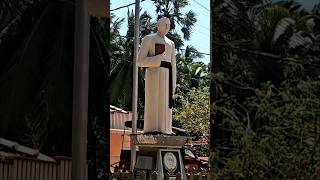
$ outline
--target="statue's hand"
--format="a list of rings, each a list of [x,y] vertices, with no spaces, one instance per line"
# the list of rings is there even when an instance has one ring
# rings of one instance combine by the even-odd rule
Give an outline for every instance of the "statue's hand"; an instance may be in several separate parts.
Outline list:
[[[166,59],[165,56],[167,54],[163,53],[161,54],[162,56],[161,60],[162,59],[164,61]]]
[[[159,61],[164,61],[165,59],[165,53],[161,53],[163,54],[156,55],[159,59]]]

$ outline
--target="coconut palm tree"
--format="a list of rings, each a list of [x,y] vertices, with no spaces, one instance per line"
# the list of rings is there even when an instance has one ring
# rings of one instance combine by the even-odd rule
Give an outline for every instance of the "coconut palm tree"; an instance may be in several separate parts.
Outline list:
[[[188,90],[189,92],[191,88],[197,88],[200,86],[207,86],[206,81],[207,83],[208,72],[207,65],[202,62],[193,62],[198,58],[202,58],[204,54],[202,54],[196,50],[193,46],[187,46],[185,50],[181,53],[177,53],[177,77],[178,91],[184,94],[187,94]]]
[[[192,29],[194,27],[197,20],[196,15],[193,11],[189,11],[184,14],[180,11],[188,5],[188,0],[171,0],[165,1],[153,0],[154,3],[156,7],[157,19],[159,19],[162,17],[167,17],[169,18],[171,22],[170,31],[167,36],[172,40],[174,41],[177,49],[178,49],[183,46],[183,42],[182,42],[181,38],[175,30],[177,29],[177,25],[179,25],[183,34],[183,39],[188,40],[189,40],[191,35]]]
[[[132,79],[133,42],[134,30],[134,16],[133,11],[128,12],[128,23],[127,21],[128,30],[125,37],[121,36],[118,31],[119,27],[124,21],[120,19],[117,19],[113,16],[112,24],[111,39],[112,56],[110,80],[111,80],[110,93],[112,103],[127,109],[131,109]],[[173,32],[175,28],[176,20],[184,29],[185,33],[184,37],[189,40],[190,36],[190,32],[196,21],[195,14],[191,11],[185,14],[180,13],[181,9],[189,3],[179,0],[165,3],[161,1],[154,1],[156,8],[161,10],[157,10],[158,14],[158,19],[164,14],[171,19],[171,31],[167,36],[174,41],[176,45],[176,49],[180,49],[183,44],[182,38],[177,32]],[[151,15],[146,12],[143,12],[140,17],[140,39],[146,35],[157,31],[157,22],[152,20]],[[140,68],[139,71],[139,77],[138,84],[139,88],[138,92],[140,101],[143,102],[144,84],[143,74]]]
[[[218,40],[216,42],[219,49],[219,58],[224,60],[239,59],[245,59],[237,62],[236,64],[250,69],[252,73],[243,74],[241,77],[245,77],[251,81],[257,81],[257,84],[271,80],[276,83],[282,81],[280,80],[286,77],[283,66],[289,62],[280,56],[294,56],[306,54],[311,50],[315,40],[314,31],[310,25],[315,16],[308,13],[302,9],[300,5],[292,1],[286,2],[266,3],[248,8],[228,0],[225,0],[216,6],[217,18],[217,22]],[[246,56],[249,52],[253,56]]]
[[[111,40],[112,46],[112,53],[111,60],[112,64],[110,74],[110,87],[109,91],[110,95],[110,100],[111,104],[130,110],[132,105],[132,90],[133,58],[133,51],[134,43],[133,45],[134,29],[134,19],[135,17],[133,11],[128,11],[127,15],[128,19],[127,24],[128,28],[126,36],[121,36],[116,29],[121,27],[119,25],[121,21],[116,20],[111,24],[116,24],[118,25],[113,27],[116,28],[110,33],[115,33],[110,37],[114,38]],[[143,75],[141,70],[139,70],[138,77],[138,93],[140,101],[143,101],[144,95],[144,80]],[[143,23],[147,22],[150,17],[151,16],[146,13],[145,12],[141,18]],[[147,33],[147,28],[145,28],[145,33]],[[146,24],[147,27],[150,24]]]
[[[125,45],[125,41],[124,37],[121,36],[119,31],[121,27],[124,22],[124,18],[121,19],[116,17],[113,13],[111,13],[111,17],[110,32],[110,51],[112,52],[111,59],[110,69],[112,69],[116,66],[117,62],[115,59],[117,58],[121,58],[122,55],[124,51],[123,46],[124,43]]]
[[[294,64],[305,65],[309,60],[308,55],[318,41],[316,38],[315,28],[310,25],[312,21],[317,20],[316,14],[309,14],[302,9],[300,5],[291,1],[271,3],[262,3],[248,6],[242,6],[249,1],[237,1],[225,0],[223,1],[215,1],[212,21],[214,30],[213,35],[215,45],[212,53],[214,57],[211,66],[213,70],[212,79],[212,92],[211,102],[221,107],[225,106],[221,100],[222,95],[235,96],[237,101],[241,103],[247,98],[254,95],[254,89],[260,87],[261,83],[272,81],[274,85],[278,85],[286,79],[297,77],[297,75],[285,75],[286,68],[295,68]],[[220,112],[216,112],[216,109],[212,109],[211,124],[211,143],[211,147],[215,148],[219,145],[225,147],[232,147],[232,142],[229,141],[231,136],[230,125],[224,122],[224,115]],[[217,150],[215,153],[221,159],[225,158],[226,152]],[[216,167],[224,164],[217,162]],[[313,54],[312,60],[317,61]]]

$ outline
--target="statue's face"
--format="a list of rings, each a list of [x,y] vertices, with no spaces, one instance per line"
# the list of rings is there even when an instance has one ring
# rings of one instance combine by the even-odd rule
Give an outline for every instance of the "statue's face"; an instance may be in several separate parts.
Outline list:
[[[166,19],[160,21],[158,25],[158,32],[163,36],[164,36],[169,32],[170,28],[170,21],[167,17]]]

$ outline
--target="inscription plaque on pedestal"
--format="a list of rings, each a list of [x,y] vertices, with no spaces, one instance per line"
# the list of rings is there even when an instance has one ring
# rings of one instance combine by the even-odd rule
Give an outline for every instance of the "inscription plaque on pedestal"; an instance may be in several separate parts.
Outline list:
[[[176,174],[181,173],[181,169],[179,161],[179,156],[178,152],[170,151],[164,152],[166,151],[162,151],[161,154],[163,158],[162,157],[163,169],[163,173],[165,174],[169,174],[169,177],[176,177]]]
[[[136,164],[134,170],[146,170],[151,175],[155,170],[157,173],[157,179],[162,180],[164,179],[164,175],[168,174],[170,180],[176,179],[176,175],[180,173],[182,180],[187,180],[186,176],[182,157],[180,152],[181,148],[187,141],[187,137],[181,136],[154,135],[134,134],[130,137],[133,144],[139,146],[139,153]],[[148,180],[151,178],[148,175]]]
[[[159,149],[159,159],[161,159],[160,163],[158,165],[159,179],[164,178],[164,175],[167,174],[169,175],[169,179],[176,179],[176,175],[180,173],[182,177],[180,178],[185,179],[185,174],[184,167],[180,151],[177,149]]]

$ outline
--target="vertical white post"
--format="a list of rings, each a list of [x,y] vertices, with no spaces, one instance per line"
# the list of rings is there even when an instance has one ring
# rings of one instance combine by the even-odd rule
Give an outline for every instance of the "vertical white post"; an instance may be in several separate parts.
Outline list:
[[[139,43],[139,36],[140,14],[139,16],[140,8],[140,0],[135,0],[135,19],[134,38],[134,47],[133,66],[133,84],[132,103],[132,113],[133,111],[132,120],[132,134],[136,134],[137,132],[137,111],[138,91],[138,71],[137,62],[136,64],[137,59]],[[136,159],[136,146],[131,142],[131,170],[133,170],[135,165]]]
[[[75,0],[75,24],[74,57],[74,62],[73,103],[72,126],[72,180],[87,180],[88,169],[87,166],[87,133],[88,111],[88,100],[89,78],[89,57],[90,35],[90,17],[88,9],[88,0]]]

